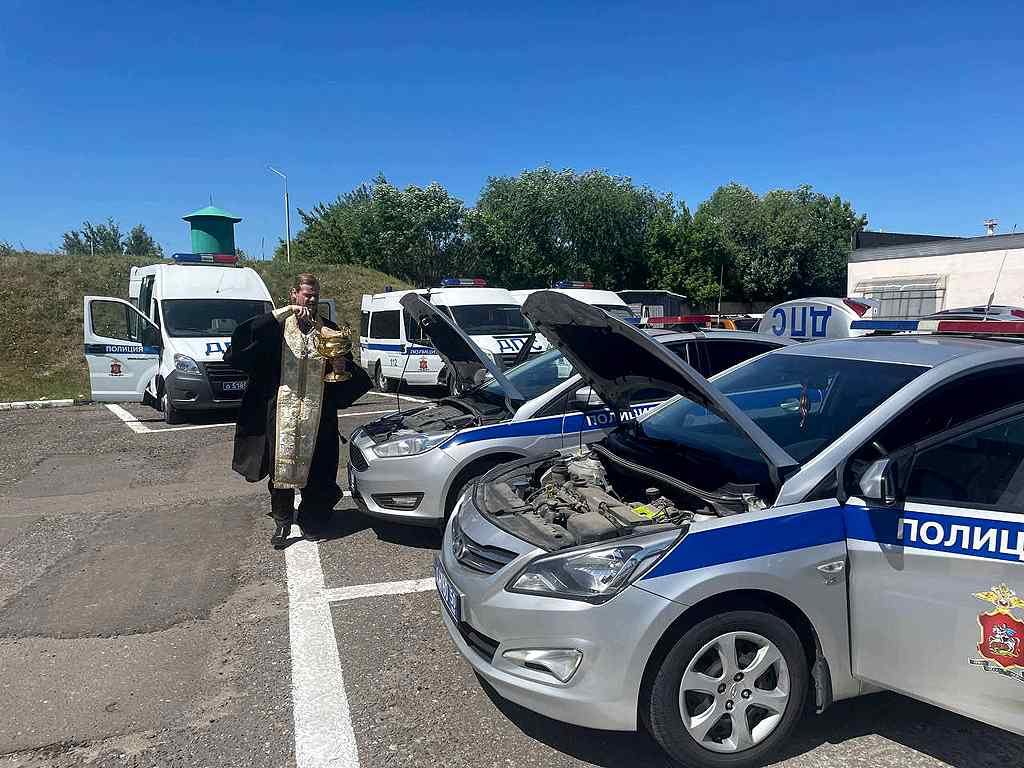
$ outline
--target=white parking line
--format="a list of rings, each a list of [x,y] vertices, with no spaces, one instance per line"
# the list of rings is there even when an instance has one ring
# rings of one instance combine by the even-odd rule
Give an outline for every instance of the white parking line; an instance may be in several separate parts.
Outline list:
[[[394,595],[414,593],[435,590],[435,583],[433,578],[415,580],[397,581],[358,585],[338,588],[323,589],[321,595],[327,602],[337,602],[353,599],[386,595]]]
[[[107,404],[106,408],[121,420],[134,432],[138,434],[144,434],[153,431],[146,426],[140,423],[138,419],[122,407],[115,404]]]
[[[288,547],[285,553],[289,600],[289,628],[292,674],[292,693],[295,740],[295,758],[297,768],[359,768],[359,759],[329,603],[323,599],[324,579],[317,543],[301,540]],[[293,526],[291,536],[299,533],[297,526]],[[296,493],[296,506],[300,500]]]

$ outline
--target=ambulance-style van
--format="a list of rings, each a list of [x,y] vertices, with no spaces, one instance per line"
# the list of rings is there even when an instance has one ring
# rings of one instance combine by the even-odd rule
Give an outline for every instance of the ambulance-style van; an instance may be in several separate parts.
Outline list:
[[[482,278],[444,278],[439,288],[393,291],[361,297],[360,346],[361,363],[373,379],[377,390],[385,392],[395,391],[400,381],[417,386],[444,386],[454,395],[460,394],[458,377],[452,375],[416,322],[401,306],[402,296],[416,292],[439,309],[471,338],[473,342],[492,358],[502,371],[519,361],[534,357],[550,347],[542,337],[534,334],[531,326],[521,313],[520,304],[510,291],[488,287]],[[531,349],[521,355],[522,348],[532,336]]]
[[[243,321],[274,308],[270,293],[258,274],[251,268],[238,267],[235,254],[173,254],[174,263],[131,268],[128,300],[111,297],[85,296],[84,301],[84,339],[93,399],[100,402],[140,402],[161,409],[168,425],[182,422],[184,412],[238,407],[248,382],[246,375],[222,362],[233,331]]]
[[[856,321],[873,319],[875,310],[880,304],[876,300],[864,298],[842,298],[815,297],[792,300],[778,304],[765,312],[758,325],[759,333],[776,338],[788,338],[800,341],[857,337],[868,333],[850,326]]]

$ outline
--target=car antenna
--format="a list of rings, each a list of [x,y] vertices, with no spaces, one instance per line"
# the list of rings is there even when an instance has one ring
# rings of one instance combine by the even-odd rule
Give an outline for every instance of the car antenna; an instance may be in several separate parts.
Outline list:
[[[1000,267],[997,273],[996,279],[985,310],[983,321],[987,321],[989,318],[989,312],[992,305],[1005,263],[1007,257],[1008,249],[1004,249],[1004,253]],[[1016,227],[1016,223],[1011,231],[1011,234],[1015,233]]]

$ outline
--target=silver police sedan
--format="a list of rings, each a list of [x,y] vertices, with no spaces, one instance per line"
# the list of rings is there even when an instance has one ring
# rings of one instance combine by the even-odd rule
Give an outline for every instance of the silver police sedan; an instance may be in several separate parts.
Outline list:
[[[1017,733],[1024,733],[1024,554],[1024,349],[1015,341],[932,334],[824,341],[783,348],[728,370],[711,383],[637,330],[566,297],[538,292],[523,310],[610,405],[624,409],[632,394],[655,383],[680,395],[579,452],[512,463],[493,470],[460,499],[434,570],[448,632],[465,658],[502,696],[550,717],[588,727],[631,731],[643,723],[669,754],[687,767],[758,766],[794,732],[808,695],[820,713],[833,702],[886,687]]]
[[[412,294],[402,298],[403,307],[420,324],[449,368],[458,376],[463,394],[426,406],[384,416],[352,432],[348,476],[354,500],[364,513],[401,522],[434,525],[442,523],[465,488],[494,466],[518,458],[543,455],[570,445],[583,445],[600,438],[621,421],[634,419],[668,397],[669,392],[652,385],[626,409],[616,411],[606,406],[574,371],[571,363],[557,350],[549,350],[506,372],[435,307]],[[685,333],[656,330],[644,332],[707,376],[741,361],[793,342],[787,339],[776,340],[750,333],[719,331]]]

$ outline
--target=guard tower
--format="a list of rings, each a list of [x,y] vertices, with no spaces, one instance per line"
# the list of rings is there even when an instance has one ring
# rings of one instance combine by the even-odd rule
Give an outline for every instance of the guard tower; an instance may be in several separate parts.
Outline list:
[[[235,254],[234,225],[242,220],[224,210],[211,205],[200,209],[182,218],[189,223],[191,228],[191,248],[193,254]]]

